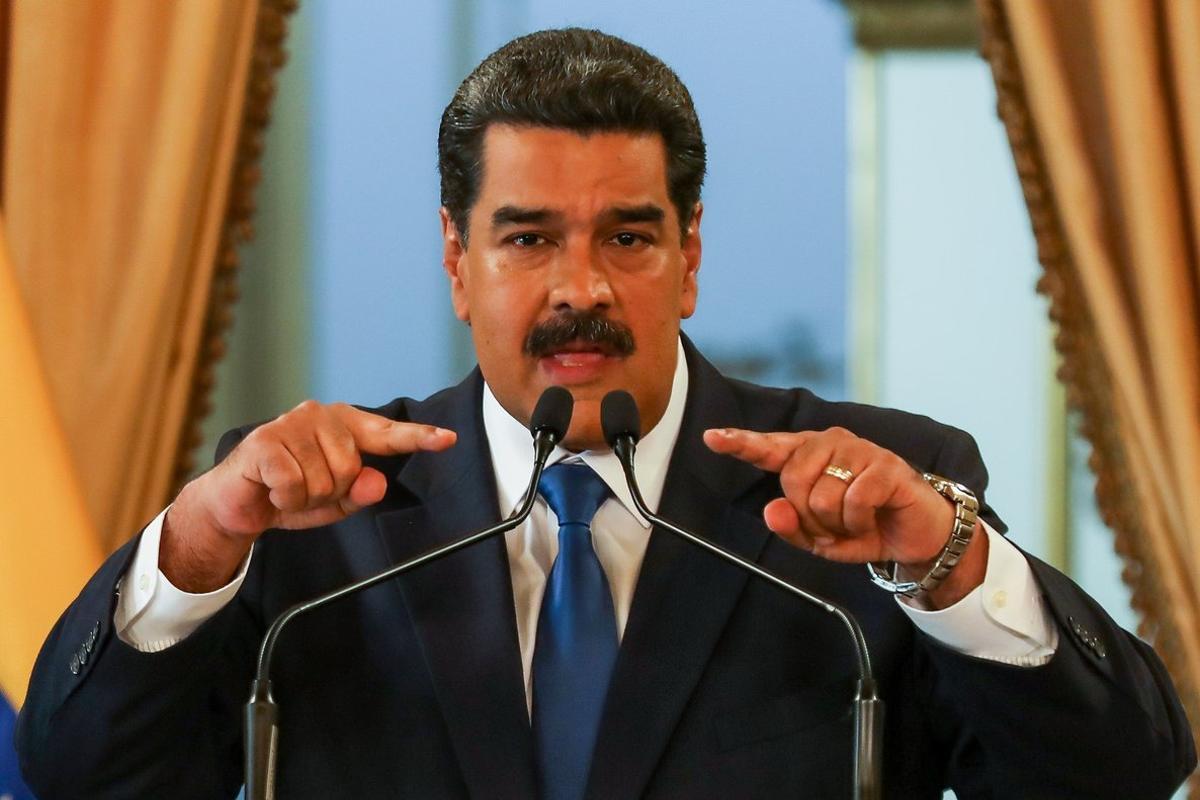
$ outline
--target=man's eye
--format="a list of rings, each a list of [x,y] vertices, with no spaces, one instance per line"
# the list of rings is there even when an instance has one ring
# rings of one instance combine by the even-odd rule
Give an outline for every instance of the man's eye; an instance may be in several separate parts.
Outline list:
[[[633,247],[643,242],[643,238],[635,233],[627,232],[623,232],[613,236],[613,241],[621,247]]]
[[[512,237],[510,241],[514,244],[520,247],[532,247],[541,244],[544,240],[542,236],[532,233],[523,233]]]

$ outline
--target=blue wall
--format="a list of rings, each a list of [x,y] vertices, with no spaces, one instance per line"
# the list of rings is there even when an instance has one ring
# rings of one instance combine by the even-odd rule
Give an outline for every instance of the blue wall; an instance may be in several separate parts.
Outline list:
[[[446,63],[450,28],[446,3],[326,2],[314,4],[312,151],[313,390],[317,399],[379,404],[398,394],[424,394],[447,382],[451,319],[440,261],[437,209],[436,134],[449,83]]]

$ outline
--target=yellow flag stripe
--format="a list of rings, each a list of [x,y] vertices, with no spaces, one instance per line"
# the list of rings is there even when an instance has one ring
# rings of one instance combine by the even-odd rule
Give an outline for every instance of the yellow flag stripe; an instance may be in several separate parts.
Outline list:
[[[7,244],[0,219],[0,482],[0,689],[18,708],[24,700],[28,680],[38,649],[52,625],[100,563],[102,555],[86,509],[64,435],[56,417],[24,304],[10,263]],[[97,413],[97,424],[103,424],[103,412]]]

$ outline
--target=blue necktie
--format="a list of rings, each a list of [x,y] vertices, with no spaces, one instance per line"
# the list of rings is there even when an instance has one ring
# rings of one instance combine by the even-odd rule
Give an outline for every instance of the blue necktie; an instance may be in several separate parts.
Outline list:
[[[542,800],[579,800],[584,794],[607,690],[619,646],[610,587],[593,548],[590,526],[594,515],[609,495],[608,488],[590,467],[582,464],[557,464],[544,471],[538,489],[559,519],[559,552],[549,575],[538,623],[533,663],[532,718]]]

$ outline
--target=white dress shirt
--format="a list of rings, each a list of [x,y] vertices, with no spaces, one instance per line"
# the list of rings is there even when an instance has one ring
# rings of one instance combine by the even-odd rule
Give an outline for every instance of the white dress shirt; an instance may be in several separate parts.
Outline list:
[[[953,650],[977,657],[1022,666],[1035,666],[1047,662],[1057,646],[1057,629],[1049,618],[1027,560],[1012,544],[985,524],[989,553],[984,582],[955,605],[939,611],[926,610],[907,600],[897,602],[918,628]],[[115,629],[122,640],[144,653],[161,651],[186,637],[233,598],[242,582],[253,550],[237,575],[227,586],[206,594],[189,594],[174,587],[158,569],[158,555],[164,511],[144,531],[132,564],[123,580],[114,617]],[[548,463],[570,460],[585,462],[606,482],[613,494],[599,509],[592,523],[594,548],[609,580],[619,637],[623,635],[641,565],[650,538],[650,525],[635,512],[619,463],[612,453],[587,451],[576,454],[557,447]],[[558,551],[557,518],[540,497],[528,521],[506,535],[527,701],[530,697],[532,659],[538,618],[547,577]],[[524,492],[533,451],[528,429],[505,411],[485,384],[483,395],[483,421],[493,463],[501,514],[512,512]],[[658,510],[670,457],[680,431],[688,385],[686,360],[680,345],[670,399],[662,420],[638,442],[638,480],[648,507]],[[864,569],[864,591],[880,591],[867,582]]]

